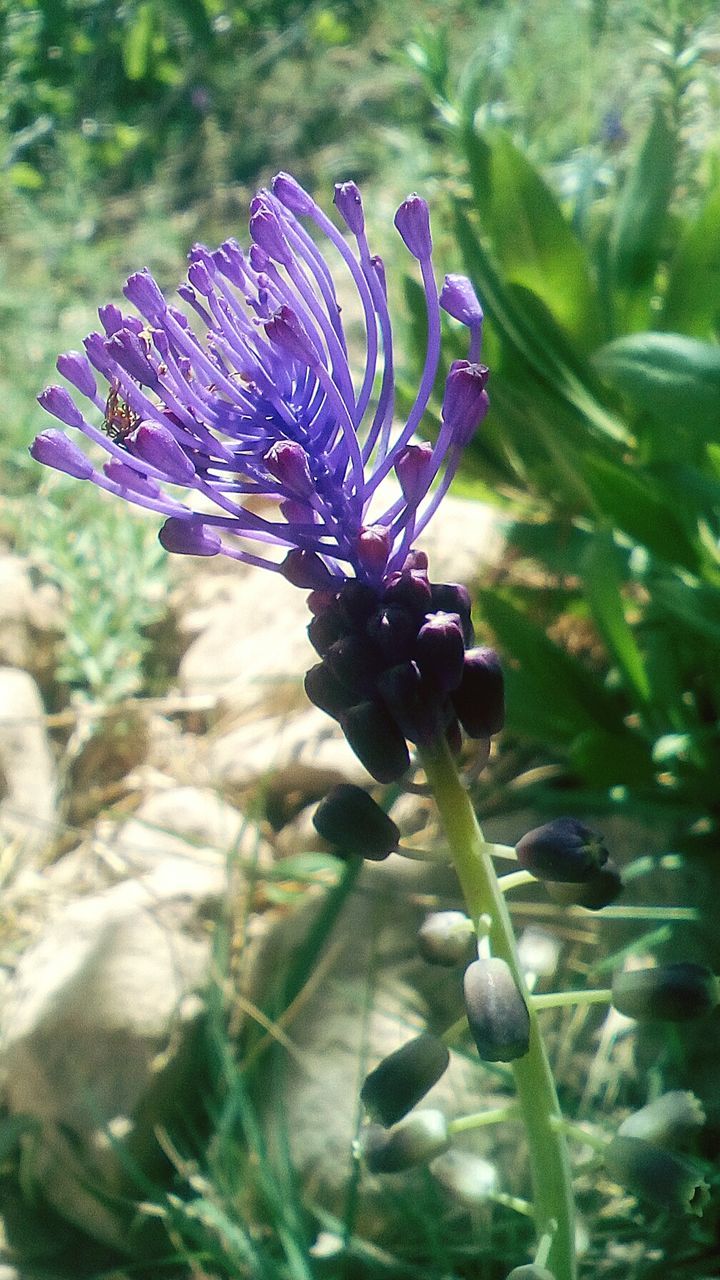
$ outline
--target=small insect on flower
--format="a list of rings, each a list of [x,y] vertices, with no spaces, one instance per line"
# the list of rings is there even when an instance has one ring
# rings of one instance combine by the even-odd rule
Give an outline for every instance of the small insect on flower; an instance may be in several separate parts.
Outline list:
[[[102,428],[103,432],[114,442],[123,444],[135,428],[140,424],[140,415],[133,411],[127,403],[121,396],[117,387],[112,386],[107,397]]]

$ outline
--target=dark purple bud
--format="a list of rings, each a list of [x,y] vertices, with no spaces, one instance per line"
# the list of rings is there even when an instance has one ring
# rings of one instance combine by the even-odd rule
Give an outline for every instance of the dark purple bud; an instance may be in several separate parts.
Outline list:
[[[600,910],[617,900],[624,887],[621,874],[614,862],[609,858],[603,866],[591,872],[585,881],[578,883],[566,883],[544,880],[544,887],[551,900],[562,905],[578,905],[590,910]]]
[[[366,633],[379,650],[386,665],[395,665],[409,660],[413,656],[417,634],[417,625],[411,614],[399,605],[386,605],[377,611],[368,621]]]
[[[333,597],[331,603],[315,614],[307,628],[308,636],[313,647],[320,656],[324,658],[331,646],[347,635],[348,630],[347,625],[336,602]]]
[[[282,565],[283,576],[293,585],[302,589],[312,590],[317,589],[330,589],[335,585],[336,581],[317,553],[294,548],[287,555]]]
[[[423,681],[418,668],[414,662],[406,662],[381,673],[377,678],[377,688],[393,719],[405,737],[415,744],[428,745],[435,741],[444,729],[445,716],[438,694]]]
[[[360,1097],[371,1117],[387,1128],[397,1123],[423,1098],[444,1073],[449,1063],[449,1051],[440,1039],[428,1033],[422,1033],[385,1058],[366,1078],[361,1091]]]
[[[349,229],[356,235],[362,234],[365,225],[361,194],[355,182],[351,181],[334,185],[334,202]]]
[[[421,550],[415,549],[411,549],[408,553],[402,566],[402,570],[410,572],[418,572],[427,576],[427,571],[429,566],[429,562],[427,553]]]
[[[408,502],[417,503],[428,489],[432,476],[432,463],[433,449],[429,442],[417,445],[408,445],[405,449],[395,465],[395,471],[404,496]]]
[[[149,497],[156,497],[160,495],[161,491],[159,484],[155,481],[115,458],[111,458],[103,466],[103,470],[108,479],[122,487]]]
[[[132,434],[133,453],[141,459],[164,473],[165,477],[172,483],[187,486],[194,485],[196,478],[195,467],[169,430],[160,424],[145,421]]]
[[[272,181],[272,190],[277,199],[288,209],[297,214],[308,215],[312,213],[314,206],[314,202],[293,176],[285,172],[279,172]]]
[[[430,229],[429,208],[424,199],[413,192],[399,207],[394,218],[394,223],[409,251],[420,261],[428,261],[432,254],[432,242]]]
[[[603,1155],[604,1164],[613,1179],[641,1198],[666,1210],[686,1212],[700,1217],[709,1200],[709,1187],[699,1167],[694,1161],[636,1137],[616,1136],[609,1143]]]
[[[424,679],[435,688],[445,693],[457,689],[463,677],[465,650],[461,621],[458,614],[438,612],[430,615],[418,632],[415,653],[416,662]]]
[[[525,1055],[529,1047],[530,1023],[527,1007],[508,964],[499,957],[474,961],[466,970],[463,981],[466,1010],[470,1029],[481,1060],[509,1062]]]
[[[397,846],[400,836],[399,828],[364,789],[351,784],[340,784],[332,789],[320,803],[313,817],[313,824],[320,835],[336,848],[339,857],[356,856],[375,861],[385,860]]]
[[[57,370],[83,394],[90,398],[94,396],[97,390],[95,378],[88,360],[85,355],[76,351],[71,351],[58,356],[56,364]]]
[[[417,620],[419,626],[430,608],[431,602],[431,588],[424,571],[404,569],[400,572],[394,573],[387,577],[382,601],[388,604],[396,604],[408,609]]]
[[[382,665],[382,660],[377,648],[366,638],[353,632],[342,636],[329,647],[324,657],[329,668],[333,674],[357,700],[374,696],[377,677]]]
[[[287,266],[292,259],[292,255],[278,218],[276,214],[262,196],[257,196],[251,201],[249,229],[253,241],[263,249],[271,259]]]
[[[292,358],[309,367],[314,367],[318,361],[318,355],[309,337],[303,328],[296,314],[286,305],[282,305],[263,326],[268,339]]]
[[[106,343],[106,351],[137,383],[153,387],[157,386],[157,375],[148,358],[144,346],[136,334],[127,329],[120,329]]]
[[[718,982],[712,971],[704,966],[689,962],[679,962],[656,967],[624,971],[613,976],[612,989],[612,1003],[619,1012],[638,1021],[659,1020],[682,1022],[706,1016],[714,1010],[718,1003]]]
[[[94,469],[86,455],[62,431],[51,428],[39,434],[29,448],[30,455],[38,462],[79,479],[88,479],[92,477]]]
[[[454,442],[463,448],[469,443],[475,431],[486,415],[489,407],[489,398],[485,389],[489,374],[488,369],[483,365],[471,363],[465,360],[457,360],[452,364],[446,380],[442,409],[442,418],[452,430]]]
[[[517,844],[516,849],[519,865],[539,879],[573,883],[584,881],[607,862],[608,852],[603,842],[603,837],[575,818],[563,816],[526,833]]]
[[[483,322],[483,312],[472,284],[466,276],[457,274],[450,274],[445,277],[439,300],[440,306],[451,316],[467,326],[473,328],[481,326]]]
[[[263,459],[270,474],[298,497],[309,498],[315,491],[307,454],[300,443],[287,440],[281,440],[272,445]]]
[[[336,592],[319,589],[314,589],[309,594],[306,601],[309,610],[315,616],[332,607],[336,602]]]
[[[363,628],[378,606],[378,595],[376,589],[368,584],[355,579],[349,579],[342,587],[338,595],[338,605],[343,616],[346,620],[349,628]]]
[[[677,1090],[665,1093],[623,1121],[618,1130],[618,1136],[636,1138],[670,1147],[681,1146],[693,1137],[705,1123],[706,1117],[702,1104],[692,1092]]]
[[[466,651],[461,683],[452,696],[452,701],[463,729],[471,738],[487,738],[499,732],[504,724],[505,713],[503,673],[498,655],[493,649],[483,647]]]
[[[168,552],[201,556],[212,556],[220,552],[222,544],[220,538],[213,530],[202,523],[201,519],[194,517],[187,519],[171,517],[166,520],[159,533],[159,541]]]
[[[128,278],[123,290],[124,294],[143,316],[152,321],[160,319],[167,310],[167,303],[161,291],[150,273],[146,270],[141,270]]]
[[[69,426],[79,428],[83,427],[83,416],[66,390],[58,385],[51,385],[43,390],[38,397],[38,401],[45,410],[62,422]]]
[[[352,702],[352,696],[330,671],[325,662],[321,662],[310,668],[305,675],[304,684],[306,694],[311,702],[323,712],[335,719],[339,719],[346,714]]]
[[[405,739],[386,708],[375,702],[365,701],[349,709],[341,719],[342,728],[351,748],[368,772],[379,782],[386,784],[399,781],[409,767],[410,759]]]
[[[459,911],[441,911],[427,916],[418,933],[418,945],[420,953],[427,962],[435,965],[447,967],[456,967],[469,964],[477,955],[477,940],[473,924],[469,917]]]
[[[456,614],[460,617],[464,640],[466,645],[472,644],[474,634],[471,618],[471,600],[469,592],[464,585],[455,583],[439,583],[431,585],[431,605],[432,611]]]
[[[380,579],[386,566],[391,547],[391,538],[390,531],[383,526],[377,525],[363,527],[358,535],[357,546],[357,553],[359,561],[371,577]]]
[[[406,1117],[389,1131],[378,1125],[369,1126],[360,1135],[360,1149],[363,1160],[369,1172],[374,1174],[399,1172],[425,1164],[449,1149],[450,1137],[446,1117],[438,1110],[425,1110]]]

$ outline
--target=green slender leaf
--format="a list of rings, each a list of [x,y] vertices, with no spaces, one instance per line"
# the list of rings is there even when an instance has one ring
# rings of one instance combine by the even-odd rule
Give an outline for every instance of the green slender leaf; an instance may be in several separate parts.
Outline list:
[[[592,729],[581,735],[570,745],[569,756],[574,768],[590,783],[596,786],[612,787],[618,785],[642,786],[652,783],[655,773],[649,746],[638,736],[629,732],[621,734],[608,733],[600,729]]]
[[[720,188],[711,193],[697,219],[684,236],[670,265],[662,316],[662,329],[677,331],[701,339],[713,338],[720,326]]]
[[[525,286],[541,299],[558,322],[584,347],[596,345],[602,331],[602,320],[585,250],[563,215],[557,200],[536,170],[504,131],[496,130],[487,139],[489,151],[488,184],[481,193],[480,214],[508,281]]]
[[[689,426],[705,444],[708,432],[720,440],[720,347],[678,334],[647,332],[629,335],[600,348],[595,357],[596,369],[622,391],[638,411],[654,416],[660,424],[673,430]]]
[[[154,15],[153,6],[146,2],[139,5],[123,41],[122,48],[122,56],[125,73],[130,81],[137,82],[146,78],[151,64],[154,26]]]
[[[633,169],[626,180],[617,208],[611,233],[611,249],[614,278],[619,287],[634,290],[651,281],[657,268],[666,222],[668,206],[674,183],[677,153],[677,133],[662,102],[656,102],[649,129]]]
[[[544,631],[512,602],[496,592],[482,590],[479,595],[482,613],[497,638],[500,649],[510,656],[507,668],[509,720],[526,730],[528,693],[532,690],[532,697],[542,715],[544,728],[548,723],[554,727],[553,741],[565,741],[595,725],[600,725],[610,732],[624,734],[622,705],[601,680],[548,638]],[[535,732],[533,736],[544,736]]]
[[[596,457],[587,457],[584,468],[585,477],[592,488],[598,505],[602,511],[619,529],[662,559],[696,572],[699,564],[698,552],[661,488],[653,488],[652,479],[646,472],[640,474],[630,469]]]
[[[639,698],[645,703],[649,700],[651,692],[643,658],[632,630],[626,620],[621,593],[624,583],[612,534],[604,529],[592,535],[583,557],[583,574],[585,594],[597,624],[612,656]]]
[[[716,644],[720,643],[720,590],[689,583],[677,578],[667,578],[653,583],[652,592],[653,605],[681,621],[688,630]]]

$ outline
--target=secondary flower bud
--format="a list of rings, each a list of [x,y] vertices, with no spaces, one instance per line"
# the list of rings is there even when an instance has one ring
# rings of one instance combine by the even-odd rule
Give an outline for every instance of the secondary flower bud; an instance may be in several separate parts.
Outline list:
[[[416,194],[412,194],[401,204],[396,213],[394,223],[409,251],[421,261],[428,261],[432,253],[432,244],[429,217],[429,210],[426,201]]]
[[[475,431],[487,414],[489,407],[489,398],[485,389],[487,383],[489,372],[485,366],[458,359],[451,366],[446,381],[442,407],[442,418],[452,430],[454,442],[462,448],[470,442]]]
[[[516,849],[519,866],[538,878],[561,882],[577,883],[586,879],[596,870],[607,862],[608,853],[603,843],[603,837],[594,832],[583,823],[572,817],[563,817],[552,821],[528,832],[517,844]]]
[[[322,711],[335,719],[339,719],[347,713],[352,703],[352,697],[346,687],[340,683],[332,673],[325,662],[321,662],[310,668],[306,673],[304,681],[305,692],[311,702]]]
[[[671,1147],[681,1145],[695,1134],[705,1123],[705,1113],[699,1100],[692,1092],[676,1090],[662,1095],[623,1121],[618,1130],[618,1136],[637,1138]]]
[[[454,1148],[439,1156],[433,1161],[431,1173],[451,1194],[456,1201],[468,1208],[474,1208],[487,1202],[489,1196],[496,1192],[498,1179],[496,1167],[486,1159],[473,1153]]]
[[[159,541],[166,550],[174,553],[207,556],[218,554],[221,548],[221,540],[215,532],[198,518],[184,519],[177,517],[171,517],[166,520],[159,533]]]
[[[466,276],[455,274],[449,274],[445,276],[439,300],[440,305],[449,315],[469,327],[482,326],[483,318],[483,312],[471,282]]]
[[[438,612],[429,615],[417,635],[415,654],[417,664],[424,679],[441,691],[446,693],[458,688],[463,676],[465,652],[461,621],[458,614]]]
[[[416,1105],[442,1076],[449,1063],[449,1052],[442,1041],[429,1033],[422,1033],[385,1058],[366,1078],[361,1091],[361,1099],[371,1117],[386,1127],[396,1124]]]
[[[416,663],[406,662],[392,667],[377,677],[377,688],[391,715],[405,737],[412,742],[425,745],[435,741],[441,729],[442,710],[438,694],[423,681]]]
[[[718,985],[715,976],[708,968],[695,963],[681,962],[655,967],[625,971],[614,975],[612,985],[612,1003],[619,1012],[638,1021],[654,1020],[687,1021],[709,1014],[718,1004]]]
[[[466,652],[461,683],[451,696],[459,721],[470,738],[486,738],[498,733],[503,727],[505,717],[504,682],[500,661],[495,651],[489,648],[476,648]]]
[[[606,863],[592,872],[585,881],[578,883],[565,883],[548,880],[543,881],[546,892],[552,900],[562,905],[578,905],[590,910],[599,910],[615,901],[623,890],[623,882],[620,872],[612,860],[608,859]]]
[[[400,836],[399,828],[366,791],[352,784],[340,784],[332,789],[320,803],[313,817],[313,824],[320,835],[338,848],[339,856],[357,856],[377,861],[385,859],[397,846]]]
[[[408,1116],[390,1130],[377,1125],[370,1126],[362,1133],[360,1144],[363,1159],[370,1173],[394,1173],[426,1163],[445,1152],[450,1144],[447,1120],[441,1111],[428,1109]]]
[[[410,758],[405,738],[388,711],[378,703],[366,701],[351,707],[341,718],[342,727],[349,744],[365,768],[379,783],[397,782],[409,768]]]
[[[610,1174],[618,1183],[639,1196],[666,1210],[687,1212],[700,1217],[709,1199],[709,1187],[695,1163],[687,1158],[636,1137],[615,1136],[604,1152],[603,1160]]]
[[[353,181],[335,184],[334,193],[334,203],[349,229],[356,235],[362,234],[364,227],[364,217],[362,201],[359,189]]]
[[[453,967],[469,963],[476,955],[476,937],[472,920],[461,911],[444,911],[434,913],[426,917],[418,933],[418,945],[421,956],[429,963],[449,967]]]
[[[94,475],[93,467],[87,456],[61,430],[49,428],[36,437],[29,449],[30,454],[35,460],[78,479],[86,479]]]
[[[530,1021],[526,1004],[507,963],[499,957],[475,961],[465,970],[464,981],[465,1003],[470,1030],[482,1060],[508,1062],[525,1055],[529,1046]]]

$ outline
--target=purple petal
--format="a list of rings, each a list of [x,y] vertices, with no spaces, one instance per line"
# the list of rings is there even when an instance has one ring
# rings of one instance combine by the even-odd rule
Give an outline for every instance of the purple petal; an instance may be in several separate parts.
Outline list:
[[[167,303],[161,291],[149,271],[144,269],[129,276],[123,290],[124,294],[133,304],[141,314],[151,321],[160,320],[167,310]]]
[[[38,396],[38,402],[46,411],[68,426],[82,428],[84,424],[83,416],[66,390],[58,385],[51,385]]]
[[[160,544],[169,552],[201,556],[212,556],[218,554],[222,546],[220,538],[204,524],[199,516],[186,519],[171,517],[166,520],[159,533]]]
[[[489,407],[489,399],[485,389],[488,380],[489,372],[485,366],[461,360],[452,363],[446,382],[441,416],[451,429],[455,443],[462,447],[468,444],[477,428],[486,415]]]
[[[186,486],[194,485],[196,481],[195,467],[175,439],[171,432],[160,424],[144,422],[136,430],[131,437],[134,454],[154,467],[163,472],[170,482]]]
[[[450,274],[445,276],[444,282],[440,295],[440,306],[451,316],[467,326],[472,327],[482,325],[483,321],[483,312],[471,282],[465,275]]]
[[[427,202],[416,194],[412,194],[400,205],[395,216],[394,223],[409,251],[420,261],[428,261],[432,254],[432,242],[430,229],[429,210]]]
[[[97,389],[96,382],[90,365],[85,355],[76,351],[72,351],[59,355],[55,365],[59,372],[83,394],[91,399],[95,396]]]
[[[277,199],[288,209],[295,213],[306,215],[311,214],[314,208],[314,202],[307,192],[303,189],[293,176],[285,172],[279,172],[272,181],[272,190]]]
[[[350,181],[335,185],[334,194],[334,202],[349,229],[357,236],[363,233],[365,225],[361,194],[355,182]]]

